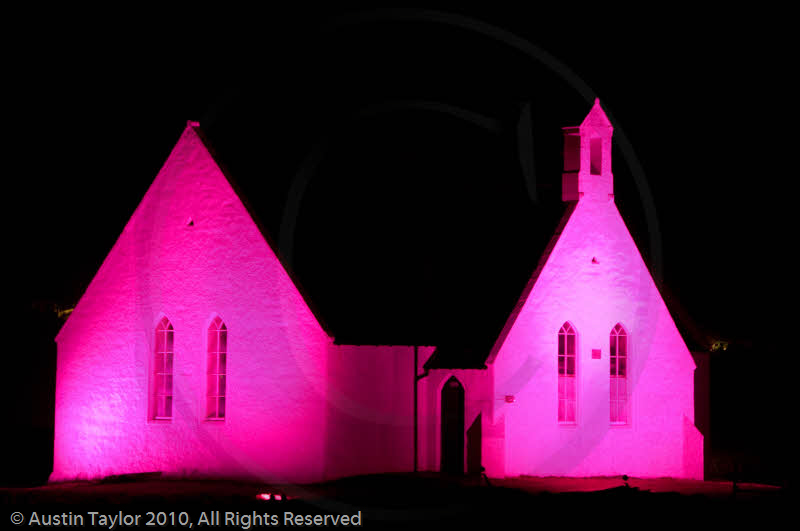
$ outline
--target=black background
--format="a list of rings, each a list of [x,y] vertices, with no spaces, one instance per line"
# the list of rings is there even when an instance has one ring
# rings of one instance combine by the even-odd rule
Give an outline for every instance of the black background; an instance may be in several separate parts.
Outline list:
[[[788,123],[795,103],[787,34],[780,25],[782,13],[670,11],[584,11],[577,6],[566,12],[479,9],[405,10],[315,9],[253,13],[190,12],[174,18],[161,13],[51,13],[48,19],[19,17],[19,38],[8,49],[5,178],[9,245],[12,339],[6,378],[12,411],[8,477],[16,481],[41,481],[51,466],[57,308],[74,307],[190,119],[196,120],[330,330],[343,342],[457,345],[480,350],[493,341],[526,282],[565,205],[560,201],[561,127],[579,125],[597,96],[616,127],[613,160],[616,202],[690,347],[707,350],[713,339],[730,341],[712,377],[712,419],[716,446],[764,463],[770,477],[781,478],[788,445],[784,436],[789,361],[782,316],[790,278],[783,256],[792,238]],[[623,134],[631,146],[627,159],[620,140]],[[564,65],[572,74],[562,75],[552,65]]]

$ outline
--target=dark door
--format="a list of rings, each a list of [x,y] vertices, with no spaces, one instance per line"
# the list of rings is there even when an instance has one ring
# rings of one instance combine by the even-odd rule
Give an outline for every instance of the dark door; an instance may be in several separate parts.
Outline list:
[[[464,390],[461,384],[455,377],[451,377],[445,384],[442,390],[441,403],[441,457],[440,470],[445,473],[462,475],[464,471]]]

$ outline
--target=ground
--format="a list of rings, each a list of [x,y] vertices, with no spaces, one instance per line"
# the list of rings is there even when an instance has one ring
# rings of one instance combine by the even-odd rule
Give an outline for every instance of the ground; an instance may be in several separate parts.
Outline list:
[[[286,515],[342,514],[353,515],[361,513],[361,526],[367,528],[417,529],[431,525],[437,528],[469,527],[502,528],[511,523],[528,522],[527,528],[551,526],[554,517],[577,523],[613,518],[621,513],[659,522],[676,518],[707,521],[711,524],[726,523],[764,526],[788,509],[788,492],[785,488],[754,484],[740,484],[735,487],[729,482],[629,478],[627,482],[621,477],[599,478],[519,478],[487,481],[477,478],[452,478],[435,475],[409,475],[365,476],[306,486],[291,485],[271,486],[255,483],[214,480],[207,481],[164,479],[156,477],[121,477],[99,482],[79,482],[55,484],[31,488],[1,488],[0,496],[7,513],[21,512],[28,522],[32,514],[86,514],[84,527],[90,527],[89,511],[111,514],[141,514],[140,526],[145,527],[149,511],[180,514],[185,511],[184,522],[201,527],[201,514],[219,510],[221,517],[219,527],[246,529],[266,525],[252,518],[253,513],[275,515],[277,525],[289,526]],[[262,499],[264,494],[270,494],[270,501]],[[207,527],[218,527],[211,521]]]

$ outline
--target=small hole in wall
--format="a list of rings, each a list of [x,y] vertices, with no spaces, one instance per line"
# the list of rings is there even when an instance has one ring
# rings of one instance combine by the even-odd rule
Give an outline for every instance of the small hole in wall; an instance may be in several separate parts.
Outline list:
[[[189,218],[187,221],[186,225],[189,227],[193,227],[194,226],[194,222],[192,218]]]
[[[594,258],[593,256],[591,264],[592,263],[593,264],[599,264],[599,262],[595,256]]]

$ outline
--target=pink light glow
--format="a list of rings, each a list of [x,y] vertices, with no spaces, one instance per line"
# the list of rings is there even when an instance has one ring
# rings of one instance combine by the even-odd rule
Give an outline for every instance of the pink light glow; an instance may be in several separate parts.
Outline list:
[[[190,123],[57,338],[58,350],[54,468],[51,481],[155,471],[169,475],[257,477],[272,484],[314,482],[350,475],[414,470],[413,382],[435,349],[421,346],[416,368],[413,347],[336,345],[320,325],[205,146],[194,122]],[[612,128],[597,102],[580,128],[567,128],[564,197],[571,202],[558,237],[489,356],[486,369],[433,369],[418,381],[418,470],[438,470],[441,456],[442,388],[452,376],[464,387],[464,471],[482,464],[491,477],[524,475],[702,477],[702,437],[694,425],[692,359],[614,203],[610,155]],[[617,323],[626,330],[625,385],[616,387],[617,424],[610,424],[609,336]],[[559,330],[568,322],[576,334],[563,358],[572,358],[569,422],[558,423]],[[154,396],[165,401],[166,392],[156,392],[155,375],[170,376],[170,414],[155,415]],[[157,346],[157,326],[164,320],[171,325],[171,348]],[[259,500],[282,500],[281,494],[261,493]],[[224,347],[221,333],[211,324],[225,322]]]
[[[194,125],[190,123],[57,338],[58,352],[54,470],[51,479],[91,478],[120,473],[160,471],[168,475],[257,476],[273,482],[287,481],[306,482],[323,479],[327,406],[327,357],[332,344],[205,146]],[[174,372],[171,419],[151,421],[148,413],[156,324],[165,316],[174,327]],[[207,330],[217,316],[227,325],[227,367],[228,393],[224,420],[206,421]]]
[[[306,483],[361,473],[408,471],[413,467],[413,347],[335,346],[319,324],[205,146],[194,125],[190,123],[58,337],[55,447],[53,481],[159,470],[165,475],[258,478],[273,483]],[[166,316],[173,327],[173,401],[171,418],[151,420],[148,411],[156,324]],[[208,329],[217,318],[226,324],[225,417],[208,419]],[[422,346],[420,363],[434,350]]]
[[[496,394],[516,394],[516,406],[495,413],[504,417],[504,471],[492,471],[498,475],[609,476],[627,474],[642,477],[669,476],[683,478],[702,478],[702,437],[693,424],[693,361],[614,203],[610,159],[611,127],[597,102],[579,129],[581,149],[576,194],[566,199],[578,200],[520,311],[513,317],[493,354]],[[564,321],[573,323],[578,334],[577,391],[577,426],[559,426],[554,420],[556,408],[557,332]],[[609,335],[619,322],[628,330],[627,372],[628,416],[619,426],[609,423]],[[602,145],[598,175],[591,174],[587,139],[596,138],[595,149]],[[527,377],[520,383],[516,375],[527,369]],[[599,355],[591,353],[601,346]]]
[[[269,501],[271,498],[271,494],[269,493],[262,493],[257,495],[257,498],[262,500]]]

